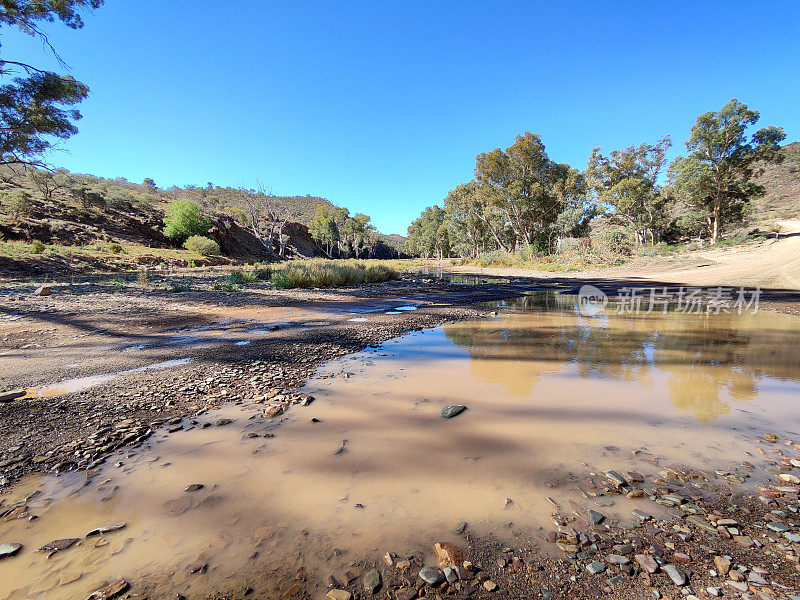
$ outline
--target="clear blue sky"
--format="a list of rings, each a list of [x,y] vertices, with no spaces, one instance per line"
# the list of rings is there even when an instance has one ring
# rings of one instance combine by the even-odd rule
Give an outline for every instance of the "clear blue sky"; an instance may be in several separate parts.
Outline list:
[[[55,23],[46,29],[74,76],[91,86],[91,96],[81,107],[80,132],[49,160],[73,171],[138,181],[152,176],[159,186],[211,183],[252,187],[259,178],[279,194],[318,194],[353,211],[367,212],[383,232],[400,234],[425,206],[441,202],[448,190],[471,177],[476,153],[511,144],[515,135],[527,130],[541,134],[552,159],[582,168],[593,146],[614,149],[671,134],[679,152],[696,116],[736,97],[762,112],[762,123],[784,126],[789,141],[800,139],[800,3],[795,1],[557,2],[352,2],[136,0],[110,0],[86,19],[85,29],[75,32]],[[37,41],[3,30],[3,53],[40,65],[53,66]]]

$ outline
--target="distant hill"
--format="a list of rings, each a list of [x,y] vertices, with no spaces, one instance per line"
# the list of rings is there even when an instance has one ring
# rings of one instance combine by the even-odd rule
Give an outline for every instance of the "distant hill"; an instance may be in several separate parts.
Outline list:
[[[181,266],[227,260],[226,258],[197,260],[192,253],[177,247],[163,235],[165,207],[177,198],[196,201],[212,221],[211,235],[219,242],[226,257],[241,260],[264,260],[268,258],[263,247],[248,228],[247,200],[256,196],[256,191],[209,185],[205,187],[191,186],[160,189],[153,185],[132,183],[123,178],[108,179],[61,170],[51,173],[35,170],[10,169],[0,167],[0,241],[19,242],[23,244],[0,244],[0,270],[12,272],[25,272],[35,268],[42,271],[109,270],[132,268],[136,265],[165,264]],[[288,256],[319,257],[322,253],[306,227],[319,206],[335,206],[325,198],[308,196],[267,196],[280,215],[289,219],[285,232],[289,237]],[[379,258],[397,257],[401,236],[382,236],[372,256]]]
[[[751,217],[754,222],[767,224],[779,220],[800,218],[800,142],[794,142],[783,146],[785,158],[781,163],[770,163],[764,166],[764,172],[756,179],[756,183],[763,186],[766,191],[764,196],[753,201],[753,210]]]

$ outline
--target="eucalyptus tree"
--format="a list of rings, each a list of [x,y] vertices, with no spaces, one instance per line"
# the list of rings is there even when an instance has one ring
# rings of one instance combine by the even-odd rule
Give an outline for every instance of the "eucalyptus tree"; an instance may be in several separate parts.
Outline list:
[[[702,212],[711,242],[715,244],[726,224],[742,220],[747,206],[750,200],[763,194],[763,188],[755,184],[752,179],[767,161],[781,161],[780,142],[786,138],[782,128],[773,126],[764,127],[756,131],[748,138],[748,130],[758,122],[760,116],[758,111],[750,109],[737,99],[732,99],[718,111],[709,111],[699,116],[686,143],[687,156],[678,157],[670,167],[670,179],[676,194],[686,199],[692,207]]]
[[[666,154],[671,145],[671,139],[667,135],[653,144],[644,143],[611,152],[608,156],[604,156],[599,147],[593,150],[588,160],[587,177],[597,199],[598,204],[606,209],[613,221],[626,226],[635,236],[637,243],[655,243],[666,225],[669,216],[668,203],[658,184],[658,177],[666,162]]]
[[[53,139],[66,139],[78,132],[74,123],[81,118],[80,112],[73,107],[88,96],[88,87],[70,75],[63,75],[26,63],[8,58],[3,55],[0,59],[0,76],[5,81],[0,87],[0,165],[44,165],[43,154],[52,147]],[[71,29],[80,29],[84,24],[79,12],[85,9],[97,8],[103,4],[103,0],[3,0],[0,4],[0,27],[12,27],[28,35],[40,38],[44,46],[55,55],[59,63],[63,65],[43,28],[46,23],[59,21]]]

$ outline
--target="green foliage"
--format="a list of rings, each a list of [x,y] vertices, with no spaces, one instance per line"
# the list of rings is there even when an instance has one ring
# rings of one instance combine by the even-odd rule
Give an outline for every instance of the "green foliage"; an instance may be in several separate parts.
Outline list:
[[[32,243],[32,250],[34,253],[39,254],[43,252],[46,248],[45,244],[41,241],[37,240]]]
[[[204,236],[210,228],[210,223],[203,213],[199,205],[191,200],[175,200],[167,206],[164,221],[165,226],[164,233],[166,237],[178,243],[182,243],[192,236]]]
[[[113,253],[118,254],[123,252],[123,250],[122,246],[118,243],[111,243],[109,246],[109,250]]]
[[[227,278],[233,283],[242,285],[258,281],[269,281],[272,275],[272,269],[269,267],[256,267],[250,270],[234,269]]]
[[[199,254],[202,256],[215,256],[220,255],[221,251],[218,243],[210,238],[198,235],[193,235],[186,240],[183,245],[185,249]]]
[[[686,143],[687,155],[679,157],[671,164],[669,174],[674,193],[683,198],[696,210],[703,213],[707,232],[714,244],[727,224],[741,221],[746,213],[746,206],[752,198],[763,195],[763,188],[753,182],[755,164],[759,161],[781,160],[780,143],[786,136],[781,128],[771,126],[756,130],[748,140],[747,131],[759,120],[759,113],[736,99],[732,99],[718,111],[710,111],[699,116]]]
[[[10,83],[0,86],[0,127],[4,127],[4,134],[0,138],[0,164],[41,164],[41,157],[52,145],[51,138],[66,139],[78,132],[73,123],[81,118],[80,113],[72,107],[82,101],[88,94],[88,87],[71,77],[42,70],[30,65],[10,60],[0,60],[0,70],[6,75],[16,72],[19,76]],[[69,27],[77,30],[84,25],[78,11],[87,8],[98,8],[103,0],[72,0],[46,1],[6,0],[0,4],[0,24],[14,26],[24,33],[41,38],[46,47],[50,47],[48,38],[41,28],[40,23],[59,20]]]
[[[368,265],[362,262],[344,261],[323,261],[313,260],[291,262],[284,267],[272,273],[272,281],[279,289],[296,288],[314,288],[351,286],[399,279],[399,273],[391,267],[383,264]]]
[[[0,196],[0,205],[2,205],[3,209],[16,219],[31,215],[32,209],[31,194],[27,191],[22,189],[4,190]]]
[[[187,292],[191,290],[192,285],[192,281],[182,281],[178,282],[171,282],[170,284],[169,291],[173,293],[178,293]]]
[[[348,256],[359,257],[363,254],[370,255],[374,250],[378,242],[376,230],[370,223],[370,216],[358,213],[350,217],[348,209],[340,207],[319,205],[313,217],[308,224],[310,234],[324,251],[329,258],[336,256]]]
[[[587,177],[600,205],[610,214],[613,222],[624,225],[632,233],[639,244],[649,242],[653,245],[660,239],[669,219],[668,196],[662,194],[657,182],[659,174],[665,163],[666,153],[671,145],[670,137],[664,137],[655,144],[643,144],[613,151],[607,157],[602,155],[599,148],[595,148],[589,158],[587,170]]]

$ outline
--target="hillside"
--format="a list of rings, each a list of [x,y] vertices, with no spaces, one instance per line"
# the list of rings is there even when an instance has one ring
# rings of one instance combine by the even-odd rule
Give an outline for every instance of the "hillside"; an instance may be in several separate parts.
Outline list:
[[[152,181],[149,185],[132,183],[123,178],[109,179],[59,170],[52,173],[36,170],[22,171],[7,169],[0,171],[0,241],[0,273],[11,274],[124,270],[145,265],[181,266],[261,261],[270,259],[263,246],[250,230],[247,209],[248,201],[255,198],[269,201],[281,219],[289,219],[284,232],[288,236],[287,257],[314,257],[322,254],[306,225],[320,205],[330,207],[335,206],[324,198],[309,196],[258,196],[256,191],[214,186],[158,189]],[[223,252],[222,257],[201,257],[174,244],[163,235],[165,209],[170,202],[182,199],[195,200],[212,223],[211,235],[218,241]],[[394,236],[382,236],[373,256],[387,259],[397,255]]]
[[[764,196],[753,202],[752,220],[757,223],[772,224],[783,219],[791,219],[800,217],[800,142],[794,142],[783,146],[785,157],[781,163],[772,163],[762,166],[764,172],[755,180],[766,189]]]

